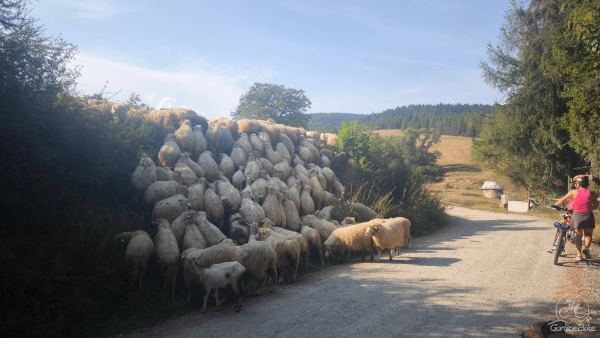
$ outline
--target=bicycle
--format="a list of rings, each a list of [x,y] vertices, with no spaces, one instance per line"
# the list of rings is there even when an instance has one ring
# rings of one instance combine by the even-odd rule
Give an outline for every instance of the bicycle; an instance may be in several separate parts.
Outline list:
[[[574,244],[577,237],[574,228],[570,224],[571,216],[574,210],[567,209],[559,206],[553,205],[550,207],[561,212],[562,222],[555,222],[554,225],[557,229],[556,232],[553,245],[555,247],[554,252],[554,264],[558,266],[558,260],[560,256],[564,253],[567,240]]]

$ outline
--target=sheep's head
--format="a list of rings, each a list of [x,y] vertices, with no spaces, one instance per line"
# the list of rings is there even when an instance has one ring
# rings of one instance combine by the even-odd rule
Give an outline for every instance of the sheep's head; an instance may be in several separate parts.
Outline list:
[[[133,233],[131,232],[125,232],[118,234],[115,236],[115,240],[117,240],[122,243],[125,243],[129,241]]]
[[[367,236],[376,235],[381,229],[381,225],[380,223],[377,223],[369,225],[365,231],[365,236]]]
[[[259,228],[256,233],[255,236],[256,240],[266,239],[269,235],[270,233],[270,229],[266,228]]]

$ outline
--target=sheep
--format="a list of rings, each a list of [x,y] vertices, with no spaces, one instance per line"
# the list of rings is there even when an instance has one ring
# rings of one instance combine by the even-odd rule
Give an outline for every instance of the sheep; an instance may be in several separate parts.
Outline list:
[[[224,241],[226,237],[217,226],[208,221],[206,213],[202,211],[197,211],[193,217],[195,218],[195,224],[197,224],[199,229],[207,243],[208,247],[213,246]]]
[[[251,153],[255,151],[250,143],[249,137],[247,133],[241,133],[239,138],[235,143],[234,148],[236,144],[238,146],[244,151],[245,155],[249,155]],[[233,153],[233,148],[232,151]]]
[[[314,214],[315,210],[315,204],[310,194],[311,193],[311,189],[310,185],[306,185],[302,184],[302,189],[300,197],[300,207],[299,211],[301,216]]]
[[[183,239],[186,229],[187,223],[194,223],[194,214],[191,210],[186,210],[179,215],[176,219],[171,222],[171,229],[177,241],[179,246],[181,247],[183,243]]]
[[[373,259],[373,241],[370,236],[365,236],[365,232],[372,223],[370,222],[365,222],[351,225],[335,229],[323,244],[325,248],[325,260],[335,254],[339,254],[342,258],[344,260],[348,258],[352,252],[363,252],[362,260],[364,260],[364,252],[370,253],[372,261]]]
[[[277,254],[277,264],[278,278],[277,283],[287,279],[291,282],[295,282],[300,261],[300,246],[297,240],[277,234],[268,228],[260,228],[256,234],[256,239],[270,243]]]
[[[177,194],[188,194],[187,187],[183,186],[178,182],[174,180],[168,181],[156,181],[149,185],[144,193],[143,198],[146,203],[150,205],[153,205],[159,201]]]
[[[318,172],[312,168],[309,173],[309,177],[311,190],[311,196],[315,203],[315,207],[320,210],[324,205],[324,190],[321,184],[318,179]]]
[[[331,166],[331,160],[326,156],[321,154],[321,158],[320,162],[323,168],[327,168]]]
[[[234,142],[233,137],[231,131],[227,126],[219,124],[210,125],[206,133],[206,138],[209,148],[215,153],[230,153]]]
[[[292,158],[292,157],[295,152],[295,147],[294,143],[290,138],[290,137],[283,133],[282,133],[279,138],[279,142],[284,145],[290,156],[290,163]]]
[[[323,255],[323,251],[321,238],[318,231],[306,225],[302,225],[300,233],[304,236],[309,246],[310,250],[310,256],[314,258],[315,253],[322,266],[324,264]]]
[[[272,187],[276,189],[278,193],[285,195],[289,192],[289,188],[278,176],[275,176],[267,178],[267,184]]]
[[[303,162],[310,163],[313,161],[312,155],[311,151],[307,148],[303,146],[298,146],[296,149],[299,157]]]
[[[155,164],[150,157],[146,154],[142,154],[138,165],[132,174],[131,183],[140,191],[145,191],[151,184],[157,180],[156,169],[157,169]]]
[[[259,281],[259,290],[264,288],[270,277],[274,286],[277,282],[277,254],[271,244],[267,242],[259,241],[255,238],[258,228],[257,223],[253,223],[250,227],[250,235],[248,238],[248,242],[240,247],[242,259],[242,264],[246,268],[248,273],[247,277],[251,277]]]
[[[255,134],[254,133],[249,135],[249,142],[252,147],[254,152],[256,152],[260,155],[264,154],[265,150],[265,145],[263,141]]]
[[[204,238],[197,225],[190,222],[186,224],[185,231],[182,240],[182,250],[185,250],[191,248],[203,249],[207,247],[207,244]]]
[[[293,156],[292,163],[293,166],[301,165],[301,166],[305,165],[305,162],[301,159],[297,153],[296,152]]]
[[[208,266],[229,261],[236,261],[241,262],[242,260],[240,255],[239,248],[235,246],[231,240],[226,239],[217,244],[204,249],[190,248],[182,252],[180,259],[183,270],[184,285],[188,293],[188,303],[191,298],[191,287],[200,283],[197,277],[192,270],[193,261],[194,262],[201,266]]]
[[[174,171],[180,175],[182,184],[183,184],[189,187],[195,183],[198,177],[194,171],[190,167],[186,158],[187,155],[185,153],[181,153],[179,160],[175,163]]]
[[[267,185],[267,194],[261,206],[265,213],[265,216],[272,220],[276,226],[286,227],[286,217],[284,209],[282,204],[282,200],[281,195],[273,188]]]
[[[215,182],[217,195],[221,196],[223,202],[223,206],[226,207],[229,214],[237,212],[240,206],[241,201],[241,197],[239,191],[229,182],[225,176],[221,176],[220,179]]]
[[[356,224],[356,221],[354,217],[346,217],[342,220],[341,225],[341,226],[345,226],[353,224]]]
[[[243,220],[248,224],[257,223],[261,222],[265,217],[265,213],[261,206],[252,199],[252,195],[247,192],[242,192],[242,198],[241,205],[239,211],[241,215]]]
[[[333,206],[326,206],[320,210],[316,211],[315,216],[316,216],[321,219],[328,220],[326,221],[331,221],[332,217]]]
[[[158,229],[154,239],[154,245],[156,257],[156,263],[158,271],[163,280],[163,286],[171,286],[171,295],[174,300],[175,289],[175,285],[178,267],[179,249],[176,238],[171,229],[168,220],[161,218],[155,221],[158,225]]]
[[[363,204],[358,202],[354,202],[356,203],[350,203],[350,205],[351,209],[355,211],[357,215],[357,220],[363,222],[368,221],[374,219],[378,216],[376,212],[375,212],[370,208]]]
[[[261,168],[259,163],[256,159],[255,155],[251,153],[249,156],[248,160],[244,169],[244,175],[250,184],[259,178],[261,172]]]
[[[122,242],[128,242],[124,257],[125,266],[129,279],[130,287],[134,289],[136,282],[139,291],[140,289],[141,291],[143,279],[147,270],[149,260],[154,251],[154,244],[147,232],[141,230],[137,230],[132,232],[124,232],[115,237]]]
[[[389,249],[389,260],[393,260],[393,251],[397,248],[403,247],[406,241],[407,237],[405,230],[405,227],[410,228],[410,222],[407,218],[400,217],[383,220],[367,222],[368,225],[364,232],[365,237],[371,239],[374,247],[377,251],[377,261],[379,258],[382,250]]]
[[[221,153],[220,156],[221,156],[221,160],[219,166],[219,170],[229,179],[231,178],[234,173],[235,168],[235,164],[233,161],[227,154]]]
[[[229,237],[236,243],[240,245],[245,244],[248,240],[250,233],[247,224],[243,222],[243,219],[240,213],[236,213],[231,215],[229,219]]]
[[[156,181],[166,181],[175,180],[175,173],[167,166],[157,166],[156,169]]]
[[[294,202],[290,199],[284,198],[282,203],[286,220],[286,228],[295,232],[299,232],[301,227],[301,223],[299,215],[298,210]]]
[[[159,151],[158,156],[159,161],[162,166],[169,166],[169,167],[173,166],[180,156],[181,150],[177,144],[175,138],[173,134],[168,134],[165,138],[162,146]]]
[[[348,166],[348,155],[344,152],[340,152],[335,154],[334,155],[331,162],[331,169],[339,176],[341,175],[347,170]]]
[[[215,192],[214,183],[210,183],[205,190],[204,197],[204,204],[207,216],[209,220],[223,230],[224,226],[224,214],[225,212],[221,197]]]
[[[244,188],[244,185],[246,181],[246,178],[244,174],[244,165],[240,165],[238,171],[237,171],[232,175],[231,182],[235,188],[240,189],[240,190]]]
[[[274,167],[272,162],[265,158],[262,157],[257,160],[261,168],[266,174],[271,175],[274,173]]]
[[[187,198],[190,204],[190,208],[194,210],[204,210],[204,196],[206,185],[206,181],[203,177],[194,184],[188,188],[188,193]]]
[[[245,151],[238,145],[236,145],[238,144],[234,145],[230,154],[230,157],[236,167],[244,166],[246,164],[247,160],[247,155]]]
[[[185,119],[181,123],[180,127],[175,131],[174,136],[178,145],[182,151],[192,153],[194,149],[194,135],[190,120]]]
[[[152,219],[155,220],[160,218],[164,218],[169,222],[171,222],[183,212],[186,210],[187,204],[187,200],[184,195],[180,194],[176,194],[160,201],[155,204],[152,213]]]
[[[301,204],[300,206],[301,185],[302,184],[300,181],[296,181],[289,189],[288,191],[287,198],[291,200],[299,211],[300,211]]]
[[[306,215],[302,218],[302,222],[307,225],[316,230],[319,234],[322,242],[325,242],[332,232],[338,228],[332,223],[326,220],[320,219],[313,215]]]
[[[287,164],[291,163],[292,159],[291,155],[289,151],[285,145],[281,142],[277,142],[275,150],[276,152]]]
[[[203,126],[199,125],[195,125],[193,128],[193,149],[192,153],[194,157],[195,158],[208,149],[206,140],[204,136]]]
[[[204,151],[199,157],[197,163],[204,169],[205,173],[205,177],[211,182],[219,178],[219,167],[214,160],[210,151]]]
[[[285,229],[280,227],[275,227],[272,223],[268,225],[264,224],[263,223],[263,227],[270,228],[274,232],[281,235],[295,240],[298,242],[300,249],[300,256],[305,268],[308,268],[310,254],[310,250],[308,242],[304,236],[300,233]],[[269,223],[269,218],[265,218],[266,223]]]
[[[258,197],[260,202],[264,201],[265,196],[266,198],[267,190],[267,182],[264,178],[260,177],[250,184],[253,193]],[[248,185],[249,181],[247,181]],[[262,177],[262,172],[261,175]]]
[[[220,126],[224,126],[229,129],[233,137],[237,137],[239,133],[238,123],[234,120],[233,120],[226,118],[219,118],[209,121],[209,126],[220,125]]]
[[[184,154],[184,159],[183,159],[189,168],[195,173],[198,178],[202,178],[206,176],[206,172],[205,171],[199,164],[195,162],[189,157],[191,155],[188,153],[182,153],[183,156]]]
[[[208,299],[210,292],[214,290],[214,294],[216,305],[215,310],[219,311],[221,306],[225,300],[219,300],[219,288],[224,288],[230,285],[234,293],[237,297],[237,302],[234,306],[234,311],[239,312],[242,304],[243,284],[240,284],[245,273],[246,269],[238,262],[233,262],[226,262],[212,265],[208,267],[204,267],[195,262],[190,263],[190,269],[205,289],[204,302],[201,310],[202,314],[206,312]]]

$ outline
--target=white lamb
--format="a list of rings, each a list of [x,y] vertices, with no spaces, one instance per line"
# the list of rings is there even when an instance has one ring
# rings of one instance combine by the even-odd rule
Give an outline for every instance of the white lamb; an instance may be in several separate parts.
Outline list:
[[[240,311],[242,303],[243,283],[242,278],[246,271],[242,264],[236,261],[214,264],[208,267],[202,267],[193,260],[190,265],[193,273],[197,279],[203,286],[205,290],[204,301],[201,312],[206,313],[208,299],[210,292],[214,290],[214,294],[216,306],[215,310],[219,311],[221,306],[226,300],[219,300],[219,288],[224,288],[231,285],[233,291],[237,298],[237,302],[234,308],[236,312]]]

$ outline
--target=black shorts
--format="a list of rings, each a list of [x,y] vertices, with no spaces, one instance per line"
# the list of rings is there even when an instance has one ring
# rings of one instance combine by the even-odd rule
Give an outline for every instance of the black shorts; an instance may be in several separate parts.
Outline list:
[[[574,228],[578,229],[583,228],[594,228],[595,226],[595,220],[594,216],[592,212],[574,212],[572,215],[571,220],[571,224]]]

